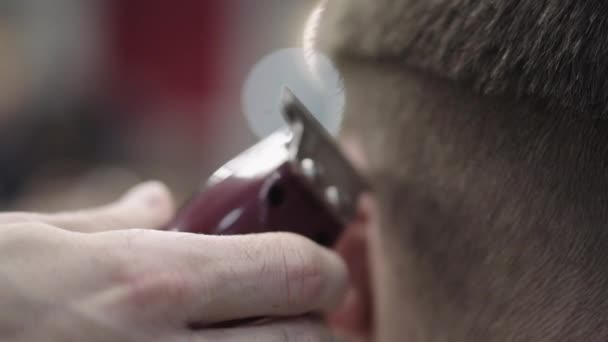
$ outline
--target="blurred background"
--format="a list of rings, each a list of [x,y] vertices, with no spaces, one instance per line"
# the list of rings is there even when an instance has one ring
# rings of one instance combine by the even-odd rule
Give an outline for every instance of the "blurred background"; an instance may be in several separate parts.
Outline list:
[[[180,201],[191,195],[211,172],[237,153],[258,140],[261,133],[255,133],[256,119],[246,119],[242,98],[256,98],[256,92],[244,94],[245,85],[260,88],[248,78],[264,57],[281,49],[302,47],[303,29],[317,1],[311,0],[176,0],[1,0],[0,5],[0,210],[29,210],[52,211],[85,207],[110,201],[130,186],[142,180],[159,179],[169,184]],[[270,78],[276,73],[266,72]]]

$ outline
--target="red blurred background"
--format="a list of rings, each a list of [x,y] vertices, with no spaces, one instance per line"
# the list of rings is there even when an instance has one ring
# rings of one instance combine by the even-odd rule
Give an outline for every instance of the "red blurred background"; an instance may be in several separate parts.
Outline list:
[[[242,114],[241,95],[243,84],[251,68],[264,56],[276,49],[301,46],[301,30],[316,1],[242,0],[199,1],[195,0],[105,0],[91,1],[69,0],[44,1],[30,0],[5,0],[0,6],[0,160],[0,209],[55,210],[94,205],[110,200],[127,187],[141,180],[153,178],[168,182],[180,199],[186,198],[214,168],[258,138],[251,132]]]

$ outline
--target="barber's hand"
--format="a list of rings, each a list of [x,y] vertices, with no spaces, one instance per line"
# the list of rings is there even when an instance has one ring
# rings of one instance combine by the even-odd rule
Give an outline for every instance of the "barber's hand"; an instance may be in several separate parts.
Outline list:
[[[233,341],[328,341],[332,338],[321,324],[297,317],[330,309],[341,300],[346,280],[346,270],[342,261],[331,252],[302,237],[279,233],[246,236],[224,237],[205,236],[148,229],[162,227],[173,214],[173,207],[167,190],[158,184],[150,183],[132,191],[122,200],[106,207],[90,211],[49,215],[21,213],[0,214],[0,341],[161,341],[166,342]],[[268,323],[219,328],[217,324],[255,317],[277,318]],[[189,329],[193,325],[204,328],[195,330]]]

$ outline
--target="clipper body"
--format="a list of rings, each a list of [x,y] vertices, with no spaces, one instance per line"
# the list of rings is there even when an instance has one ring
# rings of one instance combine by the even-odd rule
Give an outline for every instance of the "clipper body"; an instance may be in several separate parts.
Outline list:
[[[282,112],[288,124],[289,129],[276,132],[223,166],[211,177],[201,192],[192,199],[181,211],[173,225],[177,231],[217,235],[227,235],[283,231],[304,235],[326,246],[333,245],[346,224],[355,217],[358,197],[366,188],[365,184],[334,142],[332,138],[290,91],[286,90],[282,101]]]

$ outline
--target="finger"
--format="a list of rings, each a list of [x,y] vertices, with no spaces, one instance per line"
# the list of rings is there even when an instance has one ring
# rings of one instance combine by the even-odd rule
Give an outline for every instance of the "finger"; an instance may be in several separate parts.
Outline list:
[[[191,318],[201,322],[222,322],[227,320],[254,317],[290,316],[326,311],[334,307],[340,302],[346,287],[347,274],[346,267],[342,259],[332,252],[299,235],[282,233],[275,233],[217,239],[217,262],[208,265],[209,269],[201,268],[193,276],[194,286],[199,285],[201,293],[208,293],[207,299],[191,301]],[[214,273],[210,278],[208,270]]]
[[[236,342],[249,342],[253,341],[276,342],[298,341],[325,342],[335,341],[330,331],[321,323],[303,319],[289,321],[280,321],[261,325],[240,327],[225,329],[207,330],[186,332],[178,335],[175,339],[176,342],[207,342],[214,341],[221,342],[225,341]]]
[[[114,232],[106,234],[123,236],[111,243],[114,252],[120,251],[123,256],[118,262],[123,265],[122,280],[124,285],[120,292],[115,292],[108,299],[126,319],[137,317],[145,320],[156,319],[165,321],[170,319],[182,322],[209,324],[253,317],[295,316],[313,312],[323,312],[334,308],[341,300],[346,287],[347,273],[345,264],[339,256],[303,237],[294,234],[276,233],[244,236],[216,237],[170,232]]]
[[[166,186],[159,182],[152,181],[141,184],[128,191],[122,198],[115,202],[98,208],[69,212],[50,214],[26,213],[10,213],[0,214],[0,224],[10,224],[28,222],[40,222],[68,230],[82,232],[94,232],[135,228],[148,229],[156,229],[164,227],[174,214],[174,203],[171,195]]]

